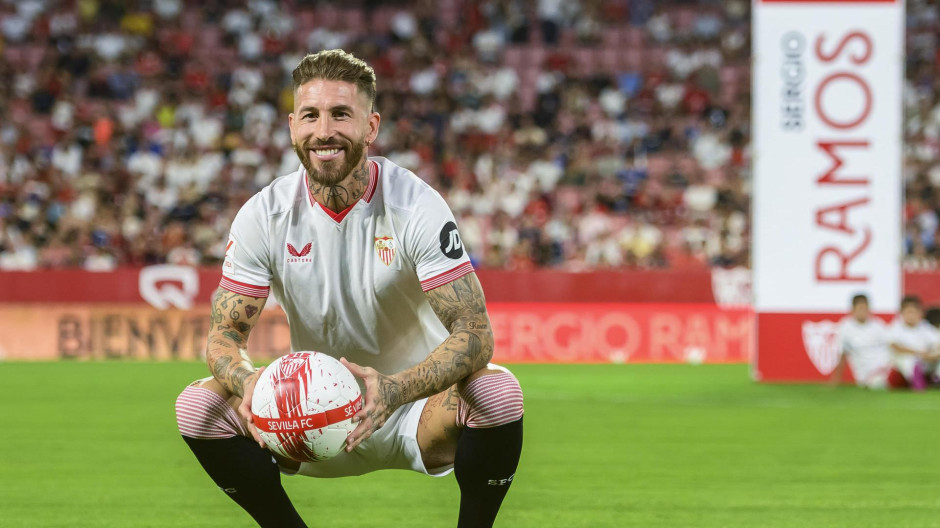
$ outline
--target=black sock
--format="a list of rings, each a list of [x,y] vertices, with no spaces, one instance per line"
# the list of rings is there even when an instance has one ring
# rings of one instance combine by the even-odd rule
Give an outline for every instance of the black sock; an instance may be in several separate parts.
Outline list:
[[[241,436],[223,439],[195,439],[183,435],[183,438],[210,477],[226,494],[253,517],[261,527],[306,527],[280,483],[280,472],[270,453],[260,447],[251,439]]]
[[[461,497],[458,528],[476,528],[491,527],[514,476],[521,453],[523,434],[522,418],[514,422],[491,428],[464,428],[458,441],[454,465],[455,475],[461,491]]]

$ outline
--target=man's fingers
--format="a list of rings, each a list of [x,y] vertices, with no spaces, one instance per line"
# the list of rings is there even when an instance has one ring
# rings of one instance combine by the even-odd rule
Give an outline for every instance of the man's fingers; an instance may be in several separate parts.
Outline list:
[[[241,404],[239,405],[238,410],[239,415],[247,422],[250,424],[252,422],[252,418],[250,404],[243,400]]]
[[[237,412],[239,415],[245,422],[249,431],[256,442],[258,442],[261,447],[265,447],[265,445],[253,423],[252,414],[249,406],[245,400],[238,406]]]
[[[367,439],[384,425],[385,419],[382,415],[369,411],[362,420],[353,432],[348,435],[346,451],[350,452]]]
[[[372,413],[373,413],[376,406],[375,402],[372,400],[366,399],[365,403],[359,411],[353,415],[352,420],[353,423],[359,423],[365,420]]]
[[[344,358],[340,358],[340,362],[356,376],[365,379],[366,375],[365,370],[360,366],[354,363],[350,362]]]
[[[250,406],[253,396],[253,392],[258,380],[266,368],[262,366],[246,379],[244,387],[244,392],[241,399]]]
[[[238,412],[246,422],[247,427],[253,438],[259,445],[260,447],[265,448],[266,446],[257,429],[253,423],[253,418],[251,410],[251,406],[253,391],[258,379],[263,371],[265,367],[262,366],[246,380],[242,401],[238,408]]]
[[[258,379],[265,368],[262,366],[252,374],[245,380],[244,391],[242,395],[242,401],[239,407],[240,412],[244,407],[245,411],[242,413],[245,417],[250,419],[250,411],[254,388],[256,385]]]
[[[237,410],[242,419],[245,420],[248,429],[255,441],[258,442],[261,447],[265,447],[265,445],[253,423],[252,414],[249,406],[245,400],[239,406]]]
[[[363,409],[357,416],[361,415],[359,424],[347,438],[347,452],[351,451],[363,441],[369,438],[375,430],[381,426],[377,424],[373,410],[370,406],[369,410]]]
[[[248,428],[254,439],[259,445],[260,447],[265,448],[266,446],[257,429],[253,424],[249,424]]]
[[[360,440],[371,432],[371,425],[369,421],[365,420],[359,424],[355,430],[348,436],[354,440]]]
[[[346,452],[351,452],[364,441],[370,437],[377,428],[375,418],[377,408],[379,404],[377,390],[375,383],[375,371],[369,368],[363,367],[349,361],[345,358],[340,358],[341,363],[356,376],[365,380],[366,389],[364,396],[365,403],[361,409],[353,415],[352,422],[359,424],[347,438]]]
[[[346,451],[349,452],[353,451],[359,444],[371,436],[373,429],[371,423],[371,419],[367,419],[367,420],[360,422],[359,426],[347,437],[347,444]]]

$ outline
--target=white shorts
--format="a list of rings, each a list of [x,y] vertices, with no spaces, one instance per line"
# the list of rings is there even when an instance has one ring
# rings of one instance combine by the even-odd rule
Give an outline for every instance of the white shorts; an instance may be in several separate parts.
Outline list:
[[[883,389],[887,387],[887,380],[892,368],[891,362],[881,363],[856,357],[849,356],[848,361],[853,375],[856,381],[857,386],[872,389]]]
[[[868,374],[868,376],[856,378],[856,382],[857,386],[875,390],[881,390],[887,388],[888,378],[893,368],[889,365]]]
[[[453,465],[428,470],[424,465],[416,437],[419,421],[427,400],[426,398],[402,406],[392,413],[384,425],[363,442],[352,453],[343,451],[333,458],[323,461],[302,463],[296,474],[314,477],[326,478],[356,476],[383,469],[399,469],[410,470],[433,476],[445,476],[452,471]]]
[[[893,358],[894,368],[902,374],[905,379],[909,382],[912,380],[915,367],[918,360],[916,356],[908,354],[894,354]]]

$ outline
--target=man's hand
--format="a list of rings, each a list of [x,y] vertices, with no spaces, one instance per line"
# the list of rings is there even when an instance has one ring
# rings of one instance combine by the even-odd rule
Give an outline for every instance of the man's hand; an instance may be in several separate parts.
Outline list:
[[[347,438],[346,451],[350,452],[382,426],[390,415],[401,405],[439,393],[486,366],[493,354],[494,342],[481,286],[474,272],[461,277],[427,292],[427,300],[450,335],[419,364],[390,376],[382,374],[374,369],[353,364],[342,358],[341,362],[356,376],[365,381],[364,407],[352,418],[359,425]]]
[[[922,359],[929,361],[935,361],[940,359],[940,348],[936,347],[932,347],[922,354]]]
[[[365,383],[364,405],[352,418],[353,423],[358,423],[357,427],[347,438],[346,452],[350,452],[385,424],[387,419],[402,403],[401,398],[402,392],[400,383],[389,376],[384,375],[370,367],[362,367],[341,357],[340,362],[345,366],[356,376],[363,379]]]
[[[261,367],[244,379],[244,392],[242,402],[239,406],[238,411],[242,418],[246,420],[248,429],[251,433],[254,439],[262,448],[266,448],[266,445],[260,436],[252,420],[251,405],[254,388],[259,378],[265,367]]]
[[[842,382],[847,361],[846,356],[847,353],[844,349],[840,354],[839,360],[828,381],[829,387],[837,388]]]

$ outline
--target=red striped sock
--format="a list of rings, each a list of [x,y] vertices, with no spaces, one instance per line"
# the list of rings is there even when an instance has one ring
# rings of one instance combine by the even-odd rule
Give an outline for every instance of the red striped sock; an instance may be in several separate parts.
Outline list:
[[[176,413],[179,432],[185,436],[197,439],[214,439],[229,438],[235,436],[251,436],[244,421],[240,419],[235,411],[222,396],[206,388],[188,385],[176,400]]]
[[[517,421],[523,416],[523,393],[517,380],[509,371],[499,373],[480,376],[466,385],[464,389],[460,391],[460,398],[458,404],[458,425],[464,425],[471,428],[491,428]]]

